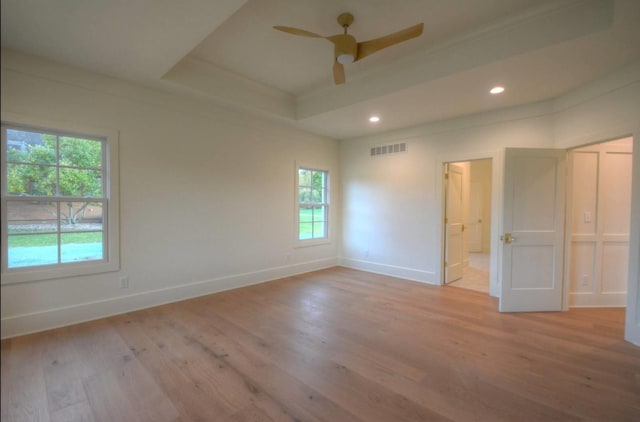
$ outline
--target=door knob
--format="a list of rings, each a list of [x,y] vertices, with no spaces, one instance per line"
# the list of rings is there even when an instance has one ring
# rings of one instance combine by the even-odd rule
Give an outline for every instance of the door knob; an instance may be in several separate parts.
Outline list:
[[[506,244],[510,244],[516,241],[518,239],[510,233],[505,233],[503,237],[504,243]]]

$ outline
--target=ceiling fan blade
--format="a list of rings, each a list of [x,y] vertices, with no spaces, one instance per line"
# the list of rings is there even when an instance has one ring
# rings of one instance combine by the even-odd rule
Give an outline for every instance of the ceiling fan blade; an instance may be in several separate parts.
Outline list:
[[[344,66],[338,62],[334,62],[333,69],[334,81],[336,85],[343,84],[345,83],[345,77]]]
[[[374,53],[380,50],[407,40],[418,37],[422,34],[424,24],[420,23],[400,31],[378,38],[358,43],[358,54],[356,61]]]
[[[325,38],[325,37],[315,33],[308,31],[296,28],[283,26],[273,26],[274,29],[287,33],[289,33],[295,35],[310,37],[317,38]]]

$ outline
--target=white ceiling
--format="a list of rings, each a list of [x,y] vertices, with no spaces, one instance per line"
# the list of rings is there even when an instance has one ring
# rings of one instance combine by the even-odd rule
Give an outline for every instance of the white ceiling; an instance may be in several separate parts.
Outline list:
[[[175,89],[286,122],[319,134],[344,139],[556,97],[640,59],[640,0],[248,0],[92,0],[2,0],[1,30],[2,46],[160,88]],[[345,67],[347,83],[336,87],[332,81],[333,46],[326,40],[293,36],[272,29],[273,25],[293,26],[328,36],[341,32],[335,17],[346,10],[356,17],[349,31],[359,41],[369,40],[424,21],[423,36],[389,48]],[[487,93],[493,84],[504,84],[508,90],[498,98]],[[373,126],[366,120],[373,113],[381,115],[381,122]]]

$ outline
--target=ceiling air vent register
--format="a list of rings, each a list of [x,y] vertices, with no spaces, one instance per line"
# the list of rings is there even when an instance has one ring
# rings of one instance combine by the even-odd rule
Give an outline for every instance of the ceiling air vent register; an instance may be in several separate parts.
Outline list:
[[[397,153],[403,153],[407,152],[407,142],[373,147],[370,150],[370,156],[374,157],[375,156],[392,154]]]

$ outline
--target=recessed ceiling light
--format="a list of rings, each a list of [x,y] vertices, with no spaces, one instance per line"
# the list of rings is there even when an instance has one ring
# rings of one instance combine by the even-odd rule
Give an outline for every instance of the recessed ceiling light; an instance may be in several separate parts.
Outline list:
[[[377,116],[371,116],[369,119],[370,122],[375,123],[379,122],[380,120],[381,119]]]
[[[499,94],[504,92],[505,90],[505,88],[501,86],[494,86],[490,91],[490,93],[496,95],[494,94]]]

